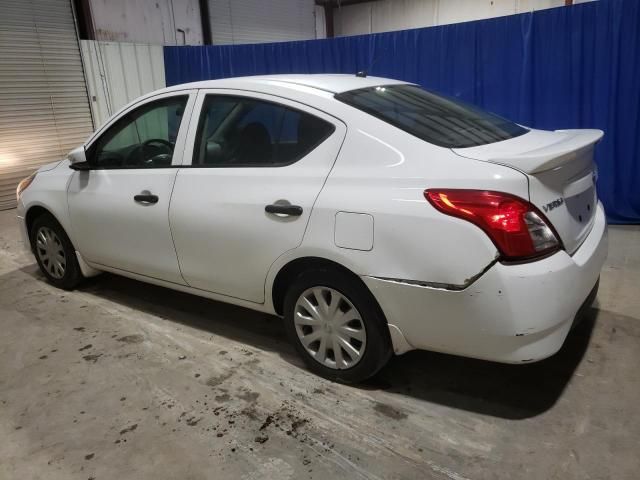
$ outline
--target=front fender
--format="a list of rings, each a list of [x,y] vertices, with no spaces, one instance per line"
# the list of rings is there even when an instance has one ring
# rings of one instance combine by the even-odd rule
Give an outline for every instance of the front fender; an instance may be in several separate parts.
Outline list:
[[[67,187],[74,173],[71,169],[68,168],[69,162],[67,160],[59,162],[55,165],[51,164],[44,167],[54,166],[52,168],[39,170],[33,182],[22,194],[18,202],[18,207],[17,211],[18,217],[23,219],[26,231],[26,222],[30,211],[35,207],[39,207],[48,211],[62,226],[74,245],[76,244],[74,237],[70,219],[67,201]]]

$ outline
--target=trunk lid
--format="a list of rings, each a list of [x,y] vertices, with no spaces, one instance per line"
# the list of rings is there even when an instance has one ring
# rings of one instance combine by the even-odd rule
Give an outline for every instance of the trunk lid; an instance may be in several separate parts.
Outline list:
[[[509,140],[470,148],[453,149],[454,153],[464,157],[509,166],[522,172],[527,176],[529,185],[529,201],[539,208],[555,229],[569,254],[574,253],[589,233],[592,227],[598,200],[595,187],[596,169],[593,158],[595,144],[604,136],[601,130],[567,130],[551,131],[532,130],[526,134]]]

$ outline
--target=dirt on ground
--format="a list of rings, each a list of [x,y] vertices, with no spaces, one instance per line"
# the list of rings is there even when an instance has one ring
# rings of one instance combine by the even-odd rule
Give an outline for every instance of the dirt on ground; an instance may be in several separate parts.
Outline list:
[[[59,291],[45,282],[31,256],[21,251],[10,212],[0,215],[0,479],[254,479],[545,479],[637,479],[640,465],[640,311],[634,307],[638,292],[621,294],[620,278],[640,280],[640,263],[627,256],[612,259],[603,273],[601,298],[558,355],[536,364],[518,366],[502,365],[425,352],[412,352],[394,359],[378,376],[363,385],[347,386],[328,382],[308,372],[286,340],[280,319],[111,275],[101,275],[74,292]]]

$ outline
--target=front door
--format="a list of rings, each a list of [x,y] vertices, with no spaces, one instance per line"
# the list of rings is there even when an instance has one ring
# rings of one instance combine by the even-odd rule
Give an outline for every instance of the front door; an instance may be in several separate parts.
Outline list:
[[[183,151],[190,112],[195,99],[195,92],[184,91],[154,97],[130,108],[87,145],[87,159],[91,166],[91,170],[75,172],[68,187],[67,196],[76,247],[85,259],[92,263],[167,281],[183,284],[169,227],[168,214],[171,194]]]
[[[344,124],[330,116],[306,106],[268,95],[226,92],[200,91],[194,111],[200,111],[199,122],[193,121],[189,137],[194,139],[185,150],[185,168],[181,168],[176,179],[169,215],[175,244],[183,276],[190,286],[201,289],[258,303],[264,302],[264,285],[269,268],[280,255],[300,245],[315,200],[335,161],[346,132]],[[190,146],[193,145],[192,164],[188,167]]]

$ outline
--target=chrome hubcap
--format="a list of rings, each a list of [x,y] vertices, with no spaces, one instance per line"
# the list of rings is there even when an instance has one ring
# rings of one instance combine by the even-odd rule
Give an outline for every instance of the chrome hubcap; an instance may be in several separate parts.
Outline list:
[[[38,257],[47,273],[58,280],[64,276],[66,269],[66,258],[62,244],[59,238],[53,230],[47,227],[42,227],[37,231],[36,238],[36,249]]]
[[[366,348],[366,330],[360,314],[353,304],[341,293],[331,288],[319,286],[308,289],[301,294],[296,303],[294,311],[294,323],[298,337],[306,350],[315,360],[327,367],[334,369],[349,369],[359,362]]]

